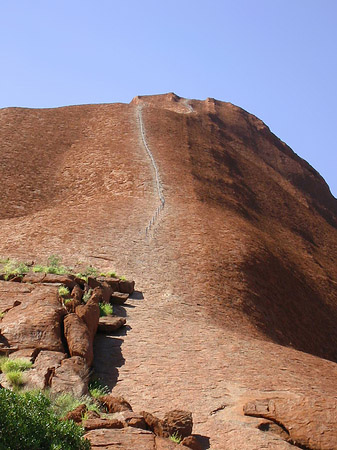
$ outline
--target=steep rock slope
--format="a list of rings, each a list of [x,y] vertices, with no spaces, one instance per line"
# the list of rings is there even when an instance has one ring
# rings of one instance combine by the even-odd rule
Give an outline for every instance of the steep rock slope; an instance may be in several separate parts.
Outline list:
[[[0,255],[21,258],[40,258],[56,252],[70,263],[77,259],[108,267],[134,277],[145,297],[130,314],[132,326],[122,345],[123,364],[110,380],[116,391],[130,397],[131,402],[141,408],[146,400],[159,413],[170,406],[179,408],[190,404],[201,433],[210,437],[213,448],[278,448],[288,448],[283,438],[255,429],[256,420],[242,415],[245,403],[260,398],[285,396],[298,405],[298,415],[303,414],[301,397],[335,398],[337,293],[337,202],[318,173],[275,136],[260,120],[236,106],[211,99],[205,101],[187,100],[168,94],[160,96],[137,97],[128,105],[87,105],[45,110],[11,108],[0,111],[1,201]],[[329,441],[312,445],[304,440],[300,443],[310,448],[331,448],[331,425]],[[161,209],[160,188],[166,200]],[[116,361],[112,351],[111,366]],[[159,191],[155,166],[159,174]],[[156,166],[146,150],[147,145]],[[293,418],[290,427],[297,425]]]

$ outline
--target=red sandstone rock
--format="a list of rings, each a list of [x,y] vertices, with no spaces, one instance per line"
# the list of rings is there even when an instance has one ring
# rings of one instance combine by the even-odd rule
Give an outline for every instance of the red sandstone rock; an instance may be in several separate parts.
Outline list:
[[[80,303],[82,300],[83,294],[83,290],[81,288],[77,283],[72,290],[71,295],[71,296],[74,300],[78,300]]]
[[[51,380],[51,391],[56,393],[69,392],[79,397],[88,393],[88,388],[89,370],[85,359],[74,355],[73,357],[63,360],[60,366],[56,368],[53,376]]]
[[[181,444],[193,450],[203,450],[202,446],[201,445],[195,436],[191,435],[186,437],[181,441]]]
[[[180,410],[172,410],[165,414],[163,421],[164,426],[168,431],[170,435],[176,434],[183,438],[188,436],[192,434],[193,423],[192,416],[191,412]]]
[[[55,373],[56,368],[61,365],[61,361],[66,358],[66,354],[61,352],[49,351],[41,351],[36,358],[34,363],[33,368],[26,373],[26,387],[30,389],[39,389],[43,390],[51,386],[52,379]]]
[[[65,417],[64,416],[64,420],[73,420],[74,422],[79,424],[82,423],[83,416],[84,416],[87,411],[87,407],[85,404],[81,404],[73,410],[67,413]]]
[[[129,294],[125,293],[113,292],[110,299],[110,303],[114,304],[118,304],[120,305],[124,304],[129,297]]]
[[[289,434],[290,441],[311,448],[326,450],[331,450],[337,448],[337,436],[336,417],[337,403],[336,399],[320,398],[281,398],[259,399],[244,405],[244,413],[251,416],[262,417],[273,420],[278,424],[282,425]]]
[[[113,292],[115,291],[119,291],[119,280],[118,278],[110,277],[99,277],[96,279],[100,282],[104,282],[106,283],[112,288]]]
[[[25,359],[29,361],[30,362],[34,362],[36,358],[39,353],[39,349],[33,348],[27,348],[19,350],[18,350],[10,354],[9,353],[9,358],[12,359]]]
[[[92,450],[97,450],[101,449],[108,450],[113,450],[117,449],[124,450],[156,450],[154,436],[151,432],[129,427],[128,428],[118,429],[99,429],[90,431],[83,436],[91,442]]]
[[[124,428],[124,426],[122,422],[116,419],[98,418],[94,418],[92,419],[88,419],[84,421],[83,426],[86,431],[97,429],[119,429]]]
[[[126,320],[124,317],[112,316],[104,316],[99,318],[98,327],[98,332],[100,332],[106,334],[112,333],[120,328],[126,324]]]
[[[8,311],[3,318],[1,322],[1,333],[5,340],[8,346],[19,349],[28,348],[45,349],[64,352],[61,336],[61,320],[65,313],[58,299],[58,295],[57,288],[53,287],[37,285],[29,292],[24,293],[20,288],[19,295],[21,303]],[[14,283],[7,283],[12,286],[24,287],[22,284]]]
[[[171,440],[168,438],[164,438],[156,436],[155,438],[156,450],[176,450],[181,449],[181,450],[189,448],[181,444],[176,443]]]
[[[99,401],[106,407],[108,412],[111,413],[119,412],[124,411],[132,411],[132,408],[130,404],[122,397],[117,397],[111,394],[110,394],[103,396],[99,397]]]
[[[132,294],[134,291],[135,282],[133,281],[123,280],[119,280],[119,287],[118,291],[122,293],[125,293]]]
[[[169,433],[167,429],[166,429],[162,420],[156,417],[150,413],[143,411],[141,413],[144,418],[146,423],[148,427],[156,436],[165,437],[169,437]]]
[[[100,312],[99,305],[93,300],[89,299],[89,301],[84,305],[80,305],[76,307],[75,312],[83,321],[87,325],[90,335],[91,341],[93,342],[94,337],[96,333],[99,321],[100,316]]]
[[[287,392],[310,398],[336,396],[336,364],[327,360],[336,361],[337,236],[336,229],[336,202],[320,175],[281,141],[258,118],[231,104],[210,99],[188,102],[171,94],[137,99],[129,105],[89,105],[39,110],[12,108],[0,110],[0,154],[3,170],[0,188],[8,195],[1,205],[0,253],[21,259],[37,255],[41,258],[56,252],[69,255],[69,262],[90,254],[90,263],[114,264],[121,271],[126,270],[142,281],[145,294],[144,309],[127,310],[138,333],[129,333],[122,347],[125,364],[118,367],[120,382],[114,387],[121,396],[133,389],[132,398],[139,409],[144,398],[150,399],[151,409],[164,413],[167,409],[192,407],[199,434],[210,437],[213,449],[292,448],[287,442],[256,429],[259,419],[240,414],[243,402],[268,392],[272,396]],[[165,207],[150,234],[142,240],[141,234],[153,213],[158,199],[154,188],[153,169],[142,145],[137,117],[136,104],[142,105],[146,138],[155,158],[165,189]],[[69,234],[69,222],[63,219],[70,210],[75,233]],[[38,187],[38,191],[26,189],[28,183]],[[319,430],[321,423],[316,419],[312,426]],[[102,166],[101,153],[109,155]],[[104,360],[103,371],[108,370]]]
[[[71,356],[79,356],[84,358],[89,366],[92,364],[93,358],[93,349],[92,336],[86,324],[82,321],[80,317],[76,314],[71,313],[66,316],[64,320],[64,334],[67,341],[68,346],[69,350]]]
[[[38,283],[42,283],[46,275],[45,273],[28,273],[23,276],[22,281],[24,283],[30,283],[34,284]]]
[[[68,313],[75,313],[77,307],[81,305],[81,301],[75,298],[71,300],[66,302],[65,305],[65,307]]]

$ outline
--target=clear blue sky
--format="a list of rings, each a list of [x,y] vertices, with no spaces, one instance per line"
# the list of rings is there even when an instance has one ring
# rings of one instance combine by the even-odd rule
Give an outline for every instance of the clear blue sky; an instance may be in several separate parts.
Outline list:
[[[333,193],[337,197],[337,148],[337,0],[165,0],[1,0],[0,5],[0,106],[53,107],[72,104],[118,102],[129,102],[135,95],[174,92],[183,97],[203,99],[212,97],[238,105],[261,118],[276,134],[319,171],[329,184]]]

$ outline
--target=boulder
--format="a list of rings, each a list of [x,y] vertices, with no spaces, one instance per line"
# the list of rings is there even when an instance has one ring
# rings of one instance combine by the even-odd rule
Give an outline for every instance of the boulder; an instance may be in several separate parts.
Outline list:
[[[81,404],[73,410],[67,413],[65,417],[64,416],[64,420],[73,420],[74,422],[79,424],[82,423],[83,416],[84,416],[87,411],[87,407],[86,404]]]
[[[92,450],[113,450],[117,449],[122,450],[155,450],[155,442],[154,435],[148,431],[130,427],[120,429],[97,429],[90,431],[83,436],[91,442]]]
[[[72,357],[62,361],[60,366],[56,368],[53,376],[51,380],[51,392],[58,393],[68,392],[79,397],[88,393],[88,388],[89,370],[85,359],[77,356]]]
[[[169,433],[168,432],[164,427],[163,421],[150,413],[144,411],[140,413],[143,416],[148,428],[157,436],[164,437],[169,437]]]
[[[192,413],[188,411],[178,410],[173,410],[165,414],[163,421],[164,428],[168,431],[169,435],[177,434],[183,438],[189,436],[192,432],[193,424]]]
[[[121,421],[124,425],[125,427],[128,426],[142,429],[146,430],[147,426],[146,422],[144,418],[141,414],[138,414],[128,410],[120,412],[116,413],[115,412],[112,416],[117,419]]]
[[[61,365],[61,361],[66,358],[66,354],[61,352],[47,351],[41,351],[37,357],[33,366],[33,368],[26,373],[26,387],[30,389],[45,389],[51,386],[51,380],[55,373],[55,369]]]
[[[98,332],[100,332],[106,334],[112,333],[120,328],[126,324],[126,319],[122,317],[114,316],[104,316],[99,318],[98,327]]]
[[[29,348],[42,349],[64,352],[61,333],[61,321],[66,312],[59,301],[57,288],[52,286],[35,285],[23,293],[20,289],[17,298],[17,305],[7,311],[1,322],[1,328],[2,342],[5,342],[7,347],[19,349]],[[15,287],[26,288],[20,283],[8,283],[6,284]]]
[[[27,348],[19,350],[18,350],[10,354],[9,353],[9,358],[12,359],[24,359],[28,361],[33,363],[39,353],[39,349],[33,348]]]
[[[68,345],[70,356],[79,356],[85,359],[88,366],[91,366],[93,359],[93,341],[92,336],[85,322],[76,314],[70,313],[65,317],[64,322],[64,334]]]
[[[124,424],[120,421],[118,419],[98,418],[94,418],[92,419],[88,419],[84,421],[83,426],[86,431],[97,429],[119,429],[124,428]]]
[[[181,443],[182,445],[189,448],[193,450],[203,450],[203,448],[195,436],[191,435],[186,437],[181,441]]]
[[[76,309],[80,304],[81,306],[81,301],[76,298],[75,298],[71,300],[66,302],[65,305],[65,307],[68,313],[74,313]]]
[[[83,294],[83,290],[81,288],[77,283],[72,290],[71,293],[71,297],[74,299],[79,301],[80,303],[82,300]]]
[[[33,284],[42,283],[46,275],[45,273],[27,273],[29,274],[25,274],[22,279],[22,283],[28,283]]]
[[[108,284],[112,289],[113,293],[115,291],[119,291],[119,280],[118,278],[110,277],[98,277],[97,280],[99,282],[103,283],[103,282]]]
[[[91,301],[96,303],[98,304],[104,301],[104,293],[102,288],[101,287],[97,287],[93,289],[90,299]]]
[[[129,297],[129,294],[125,293],[113,292],[110,299],[110,303],[114,304],[118,304],[120,305],[124,304]]]
[[[101,278],[97,279],[90,277],[88,277],[88,284],[91,289],[97,289],[97,288],[101,289],[101,301],[105,303],[109,303],[111,295],[113,292],[113,290],[111,286],[105,281],[106,280]]]
[[[50,283],[55,284],[53,283],[61,284],[65,286],[70,290],[72,290],[76,285],[76,283],[72,277],[65,275],[53,274],[47,273],[49,274],[45,274],[45,276],[43,280],[43,283]]]
[[[100,281],[94,277],[89,276],[88,279],[88,283],[87,281],[88,286],[92,289],[94,289],[98,287],[100,287]]]
[[[90,334],[91,341],[93,342],[94,337],[96,333],[99,321],[100,315],[100,309],[98,303],[90,299],[86,304],[82,304],[76,307],[75,312],[87,326]]]
[[[301,397],[291,398],[283,397],[259,399],[250,402],[244,405],[243,410],[245,415],[269,419],[275,422],[285,429],[289,435],[289,442],[305,447],[326,450],[337,449],[337,399],[320,397],[318,395],[314,397]]]
[[[119,280],[119,287],[118,291],[122,293],[125,293],[132,294],[134,291],[135,282],[133,281],[123,280]]]
[[[118,397],[111,395],[113,394],[107,394],[109,395],[102,396],[98,399],[106,408],[109,413],[112,413],[124,411],[132,411],[132,408],[130,404],[122,397]]]

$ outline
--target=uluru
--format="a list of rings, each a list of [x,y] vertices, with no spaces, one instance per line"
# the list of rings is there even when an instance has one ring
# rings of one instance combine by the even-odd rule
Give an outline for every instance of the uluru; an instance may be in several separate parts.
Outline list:
[[[82,359],[116,398],[125,398],[135,412],[147,411],[158,418],[163,431],[157,432],[143,413],[147,425],[138,436],[136,427],[86,427],[93,448],[167,449],[186,448],[224,450],[289,449],[337,450],[337,202],[320,174],[273,133],[259,118],[232,104],[209,98],[203,101],[186,99],[170,93],[161,95],[137,96],[129,103],[95,104],[44,109],[10,108],[0,109],[1,204],[0,257],[35,264],[58,254],[63,265],[97,267],[106,275],[110,269],[123,276],[89,276],[91,309],[80,304],[68,310],[55,298],[53,283],[65,285],[73,297],[87,286],[73,275],[63,278],[30,274],[0,281],[0,352],[8,354],[37,347],[31,355],[34,371],[43,352],[54,361],[47,375],[62,384],[62,368],[74,361],[77,377]],[[116,331],[95,334],[98,325],[92,318],[97,312],[93,291],[108,303],[114,298],[114,314],[124,318]],[[170,411],[189,411],[193,420],[193,434],[190,428],[181,444],[166,439],[165,428],[170,421]],[[46,346],[36,344],[40,334],[19,340],[12,327],[20,324],[39,311],[50,321],[45,323]],[[85,330],[92,345],[83,352],[64,343],[71,322],[74,330]],[[122,418],[126,423],[139,417]],[[57,328],[46,326],[57,321]],[[17,296],[18,304],[9,301]]]

